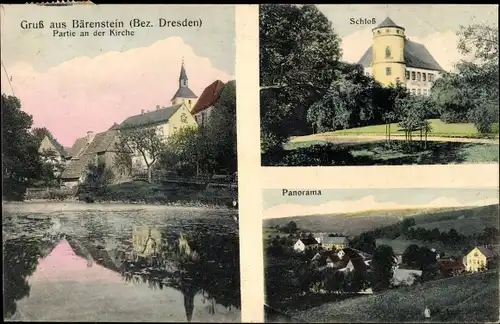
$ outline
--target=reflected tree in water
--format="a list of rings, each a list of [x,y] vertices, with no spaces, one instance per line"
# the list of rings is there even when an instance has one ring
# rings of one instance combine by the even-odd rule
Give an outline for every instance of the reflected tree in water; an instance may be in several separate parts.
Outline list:
[[[6,240],[3,247],[3,290],[4,304],[3,313],[4,319],[8,319],[16,313],[17,307],[17,301],[25,297],[29,297],[30,291],[30,286],[27,279],[33,274],[37,267],[40,258],[47,256],[61,239],[61,235],[47,235],[35,237],[23,236]]]
[[[187,321],[191,321],[194,307],[194,299],[197,294],[202,294],[204,303],[208,302],[208,314],[216,314],[216,304],[220,304],[230,311],[232,307],[240,307],[239,245],[238,236],[227,234],[209,234],[204,229],[195,229],[189,233],[182,232],[177,236],[165,233],[165,238],[158,242],[150,236],[144,241],[151,253],[147,254],[129,253],[125,255],[120,270],[126,281],[139,282],[147,282],[152,289],[162,289],[166,286],[176,289],[184,294],[184,303]]]

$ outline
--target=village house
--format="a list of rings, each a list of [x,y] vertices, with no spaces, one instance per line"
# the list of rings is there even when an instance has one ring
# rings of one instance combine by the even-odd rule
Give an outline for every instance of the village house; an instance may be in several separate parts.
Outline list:
[[[191,111],[191,113],[194,117],[199,126],[204,126],[207,122],[222,91],[224,87],[224,82],[217,80],[205,88]]]
[[[340,271],[352,271],[356,269],[365,271],[367,269],[371,260],[371,256],[367,254],[357,250],[350,248],[345,248],[335,252],[332,250],[327,250],[319,252],[312,258],[312,261],[317,263],[319,265],[324,265],[324,267],[319,268],[334,268]]]
[[[301,238],[297,240],[293,247],[295,251],[300,252],[304,252],[305,250],[317,248],[318,246],[318,242],[313,238]]]
[[[71,149],[73,156],[65,170],[62,173],[60,178],[64,186],[69,187],[73,187],[85,180],[88,166],[92,164],[103,163],[112,171],[114,176],[112,182],[117,183],[130,180],[130,174],[117,166],[116,159],[119,154],[127,153],[129,152],[122,152],[118,145],[119,139],[117,130],[111,129],[107,131],[95,134],[92,132],[88,132],[86,137],[80,138],[74,144]]]
[[[450,259],[438,259],[437,262],[439,269],[441,273],[442,274],[447,277],[449,276],[453,276],[461,274],[466,270],[463,262],[449,258]]]
[[[44,162],[48,162],[56,164],[62,163],[64,166],[71,157],[71,153],[67,152],[65,148],[52,137],[46,135],[41,141],[37,152],[41,155]]]
[[[476,247],[469,252],[464,258],[466,270],[469,272],[475,272],[487,269],[491,264],[495,257],[494,253],[486,247]]]
[[[349,245],[348,239],[345,237],[331,237],[327,235],[325,236],[321,236],[315,239],[319,242],[319,243],[323,249],[328,250],[340,250],[348,247]]]

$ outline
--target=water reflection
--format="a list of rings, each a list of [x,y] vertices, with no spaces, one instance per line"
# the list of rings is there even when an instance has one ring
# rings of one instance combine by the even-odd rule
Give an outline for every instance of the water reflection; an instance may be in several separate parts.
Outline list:
[[[96,214],[83,217],[59,217],[56,222],[52,219],[44,225],[18,216],[15,224],[4,219],[4,319],[28,320],[50,318],[92,321],[133,319],[145,321],[192,321],[195,316],[197,321],[239,321],[240,294],[239,283],[239,259],[238,238],[233,225],[214,219],[169,219],[165,221],[138,222],[137,219],[111,218]],[[177,302],[184,305],[184,318],[179,318]],[[70,304],[72,300],[78,300],[65,311],[56,306]],[[26,235],[13,236],[20,231]]]

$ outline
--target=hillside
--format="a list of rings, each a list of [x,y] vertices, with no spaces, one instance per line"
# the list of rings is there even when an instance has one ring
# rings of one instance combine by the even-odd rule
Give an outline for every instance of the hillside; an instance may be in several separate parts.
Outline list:
[[[295,318],[315,322],[393,322],[424,321],[423,312],[427,305],[431,311],[432,321],[460,322],[498,322],[498,315],[499,285],[497,272],[489,272],[476,275],[457,277],[428,282],[420,285],[392,290],[374,295],[344,300],[339,302],[329,303],[303,311],[299,311],[288,314]]]
[[[300,216],[272,219],[265,219],[263,222],[264,227],[273,227],[277,225],[283,225],[291,221],[296,222],[299,228],[312,232],[333,232],[342,233],[345,235],[353,236],[365,231],[371,230],[375,228],[393,224],[406,217],[415,217],[416,222],[415,226],[422,227],[437,227],[444,231],[441,227],[452,226],[458,231],[458,227],[468,231],[489,226],[493,226],[498,227],[498,222],[499,216],[498,209],[498,205],[463,208],[412,209],[392,210],[378,210],[347,214],[316,215],[308,216]]]

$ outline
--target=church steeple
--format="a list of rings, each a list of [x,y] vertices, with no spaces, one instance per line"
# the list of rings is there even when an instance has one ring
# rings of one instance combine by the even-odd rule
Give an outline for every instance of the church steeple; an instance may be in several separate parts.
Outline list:
[[[187,74],[185,69],[184,58],[182,58],[181,68],[180,72],[179,81],[179,88],[184,87],[188,87],[188,79]]]
[[[190,90],[188,84],[188,79],[184,62],[184,58],[182,58],[180,73],[178,81],[179,82],[179,86],[177,91],[171,100],[173,105],[182,104],[180,103],[185,103],[189,110],[191,110],[197,98],[197,96]]]

